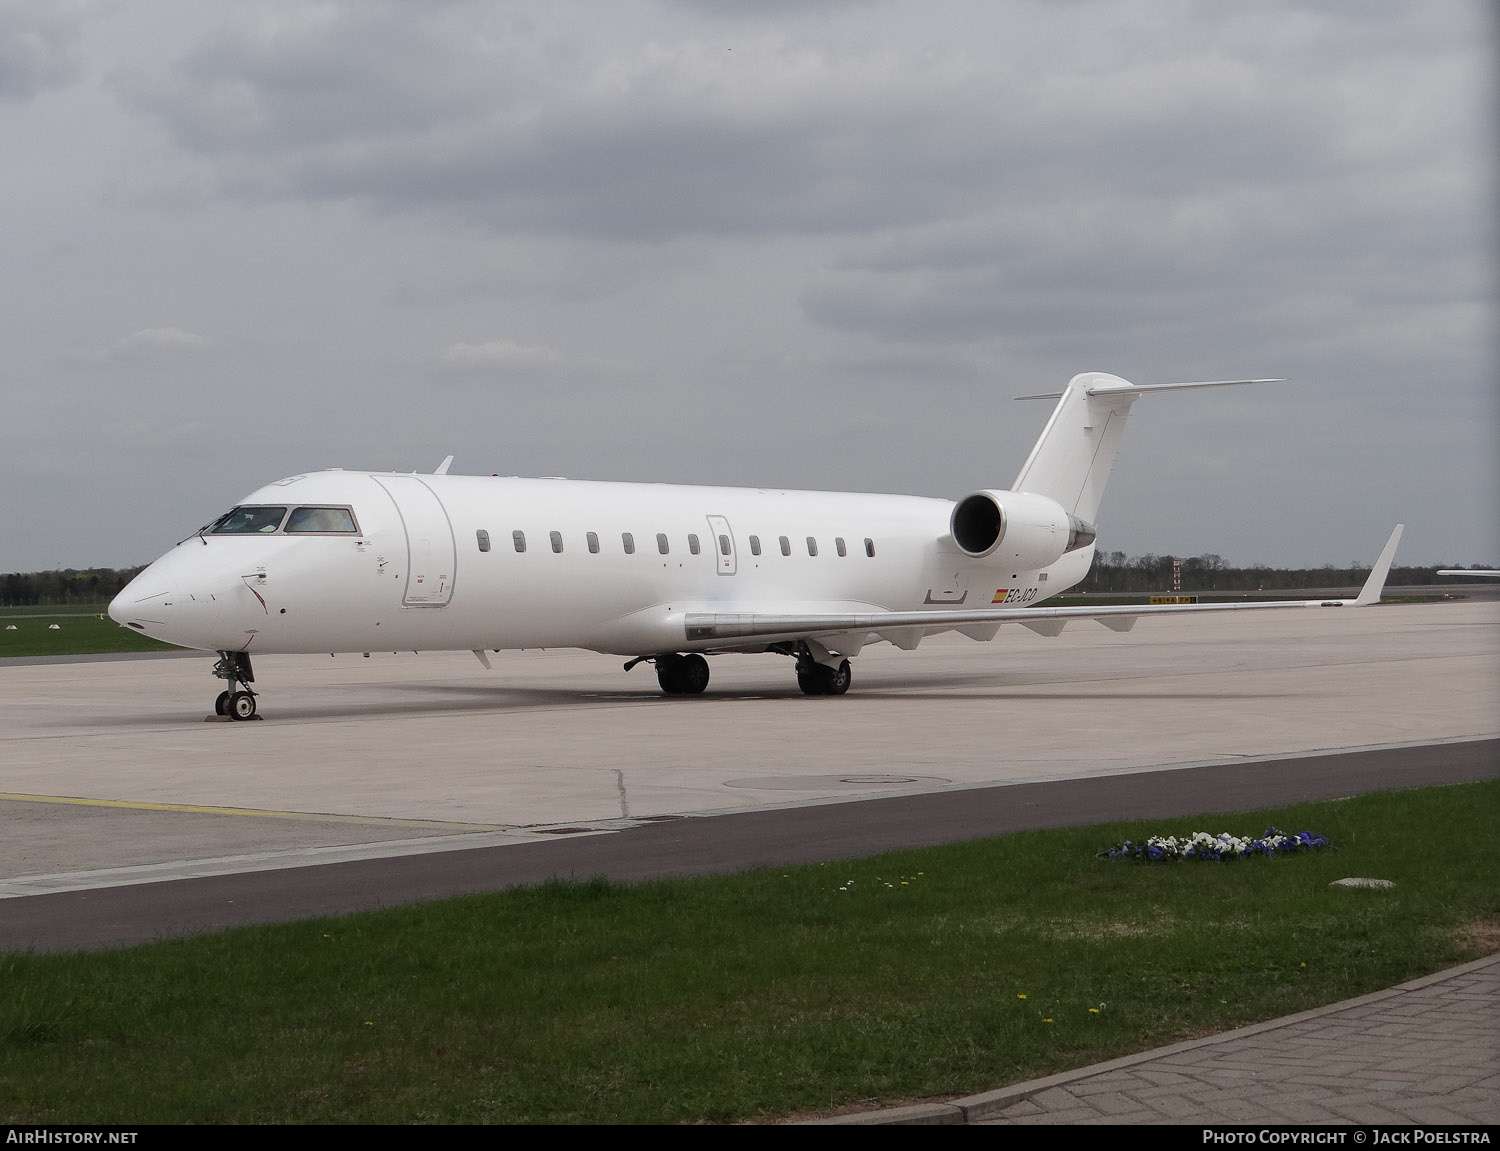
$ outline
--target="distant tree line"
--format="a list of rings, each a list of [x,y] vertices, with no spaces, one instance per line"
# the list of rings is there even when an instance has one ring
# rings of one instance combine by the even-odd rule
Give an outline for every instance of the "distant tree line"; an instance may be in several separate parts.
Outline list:
[[[1371,572],[1369,563],[1355,562],[1343,568],[1329,563],[1316,568],[1273,568],[1260,563],[1241,568],[1229,566],[1217,553],[1181,558],[1181,591],[1185,593],[1205,591],[1261,591],[1359,586]],[[1172,592],[1174,556],[1150,554],[1129,557],[1122,551],[1099,551],[1087,578],[1074,590],[1092,592]],[[1398,586],[1423,585],[1438,582],[1438,568],[1463,566],[1456,564],[1437,564],[1429,566],[1393,566],[1386,584]]]
[[[112,599],[145,565],[123,569],[96,568],[86,569],[67,569],[30,573],[15,573],[0,575],[0,606],[60,606],[103,603]]]

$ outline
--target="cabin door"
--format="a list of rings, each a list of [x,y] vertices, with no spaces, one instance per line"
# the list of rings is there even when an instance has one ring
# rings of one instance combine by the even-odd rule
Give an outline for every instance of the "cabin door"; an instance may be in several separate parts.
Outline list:
[[[450,601],[454,581],[456,553],[453,531],[445,509],[435,493],[419,476],[373,476],[388,493],[396,506],[404,528],[408,556],[407,577],[402,603],[415,607],[442,607]]]
[[[719,575],[734,575],[736,571],[736,559],[734,538],[726,517],[709,514],[707,518]]]

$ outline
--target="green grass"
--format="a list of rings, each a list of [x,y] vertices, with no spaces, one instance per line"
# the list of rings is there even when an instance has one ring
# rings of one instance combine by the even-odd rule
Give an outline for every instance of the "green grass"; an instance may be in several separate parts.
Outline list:
[[[104,614],[107,604],[70,606],[66,608],[0,608],[0,658],[10,657],[181,650],[123,627]],[[58,624],[58,630],[51,630],[49,624]],[[8,630],[8,625],[15,625],[16,631]]]
[[[1494,782],[1376,795],[1268,812],[1032,833],[838,864],[766,869],[731,877],[638,884],[561,883],[339,919],[243,930],[98,954],[0,957],[0,1122],[646,1122],[729,1121],[976,1091],[1367,992],[1480,955],[1500,920],[1500,785]],[[1233,863],[1156,866],[1096,859],[1095,852],[1122,838],[1199,829],[1258,833],[1270,824],[1331,835],[1337,851]],[[1392,878],[1394,890],[1334,890],[1328,882],[1346,874]]]

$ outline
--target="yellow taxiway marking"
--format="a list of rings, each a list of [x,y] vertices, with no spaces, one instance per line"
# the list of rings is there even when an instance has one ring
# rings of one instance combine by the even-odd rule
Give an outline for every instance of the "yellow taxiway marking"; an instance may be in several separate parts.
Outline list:
[[[0,801],[11,801],[99,807],[133,810],[259,817],[425,828],[452,831],[504,831],[513,829],[505,825],[489,825],[429,820],[419,820],[245,808],[192,805],[13,793],[0,793]]]

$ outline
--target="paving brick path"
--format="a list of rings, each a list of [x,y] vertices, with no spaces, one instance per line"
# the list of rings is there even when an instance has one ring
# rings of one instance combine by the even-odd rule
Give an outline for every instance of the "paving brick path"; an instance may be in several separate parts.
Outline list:
[[[946,1103],[845,1117],[834,1122],[1027,1124],[1112,1123],[1486,1124],[1500,1123],[1500,956],[1494,956],[1360,998],[1205,1039],[1183,1043]]]

